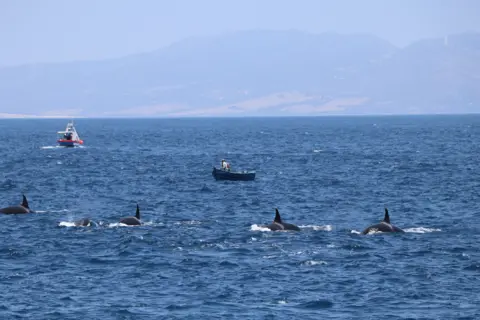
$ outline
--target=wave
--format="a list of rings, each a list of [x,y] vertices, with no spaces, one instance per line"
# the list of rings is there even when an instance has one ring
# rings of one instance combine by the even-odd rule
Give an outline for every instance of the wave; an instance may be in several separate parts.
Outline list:
[[[414,228],[410,228],[402,229],[407,233],[422,233],[420,234],[435,232],[440,232],[443,230],[436,228],[416,227],[412,227]],[[383,233],[383,232],[376,230],[371,230],[366,234],[376,234]],[[356,234],[361,234],[361,232],[356,230],[351,230],[351,233]]]
[[[80,149],[87,148],[86,146],[82,145],[77,145],[73,147],[65,147],[57,145],[53,145],[55,146],[43,146],[39,148],[44,150],[51,149]]]
[[[308,266],[325,265],[329,264],[325,261],[321,260],[308,260],[303,262],[302,261],[301,265]]]
[[[175,222],[176,225],[199,225],[203,223],[201,221],[193,220],[184,220],[186,221]]]
[[[423,233],[440,232],[443,230],[436,228],[435,228],[417,227],[413,227],[415,228],[410,228],[402,229],[406,232],[411,233]]]
[[[312,229],[315,231],[332,231],[332,229],[333,229],[331,225],[300,225],[299,228],[304,229]],[[265,226],[258,225],[256,224],[252,224],[250,230],[253,231],[259,231],[264,232],[271,231],[270,229]]]
[[[79,225],[75,225],[75,222],[71,221],[62,221],[57,225],[60,227],[87,227],[85,226]],[[91,226],[92,224],[92,222],[90,222],[88,226]]]
[[[110,228],[121,227],[139,227],[139,225],[128,225],[118,222],[114,222],[116,223],[110,223],[106,226]],[[152,221],[146,221],[148,222],[143,222],[141,226],[162,226],[165,224],[161,223],[156,223]]]
[[[304,303],[300,305],[300,307],[310,309],[323,309],[332,308],[334,304],[332,301],[323,299],[319,299],[321,300],[315,300]]]
[[[331,225],[301,225],[299,226],[301,229],[305,229],[309,228],[314,230],[315,231],[332,231],[333,229]]]
[[[89,226],[104,226],[109,228],[122,227],[139,227],[137,226],[133,226],[124,224],[119,222],[111,223],[106,223],[102,221],[101,221],[97,223],[93,221],[92,220]],[[76,221],[62,221],[60,222],[59,222],[58,226],[63,227],[76,227],[75,222]],[[145,222],[140,226],[162,226],[165,224],[161,223],[156,223],[152,221],[147,221],[149,222]]]

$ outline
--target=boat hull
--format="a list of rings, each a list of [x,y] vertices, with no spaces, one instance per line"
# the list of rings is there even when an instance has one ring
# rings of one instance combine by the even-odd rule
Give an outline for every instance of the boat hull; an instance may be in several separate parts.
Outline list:
[[[217,180],[221,180],[240,181],[251,181],[255,179],[255,171],[234,172],[222,170],[222,169],[213,168],[212,174],[216,181]]]
[[[83,141],[66,140],[60,139],[61,140],[57,140],[58,145],[64,147],[74,147],[74,146],[83,144]]]

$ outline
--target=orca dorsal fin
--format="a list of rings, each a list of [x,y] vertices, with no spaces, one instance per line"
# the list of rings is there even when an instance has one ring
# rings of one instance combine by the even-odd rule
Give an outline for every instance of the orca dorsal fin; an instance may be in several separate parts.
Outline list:
[[[274,222],[278,223],[282,223],[282,220],[280,215],[279,212],[278,208],[274,209],[276,210],[275,219],[274,217]]]
[[[23,193],[23,198],[21,206],[23,206],[25,208],[29,209],[29,205],[26,197]]]
[[[137,205],[135,217],[140,220],[140,211],[138,203]]]
[[[385,208],[385,214],[383,222],[385,222],[389,224],[390,224],[390,220],[389,213],[387,208]]]

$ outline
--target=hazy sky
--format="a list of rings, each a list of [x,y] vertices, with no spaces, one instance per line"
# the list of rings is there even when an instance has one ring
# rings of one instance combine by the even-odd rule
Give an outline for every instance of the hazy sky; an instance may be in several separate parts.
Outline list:
[[[317,33],[328,31],[344,33],[372,33],[401,46],[421,38],[442,36],[448,33],[468,31],[480,31],[480,0],[197,0],[0,0],[0,66],[37,62],[55,62],[84,59],[100,59],[153,50],[190,36],[215,35],[238,30],[253,29],[296,29]]]

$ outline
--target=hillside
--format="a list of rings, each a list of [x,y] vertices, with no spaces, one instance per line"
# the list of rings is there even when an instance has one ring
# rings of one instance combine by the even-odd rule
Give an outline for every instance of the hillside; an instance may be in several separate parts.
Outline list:
[[[211,115],[307,115],[328,114],[467,112],[480,111],[480,34],[451,35],[446,39],[426,39],[401,49],[379,38],[369,35],[311,34],[295,31],[246,31],[215,37],[186,39],[156,51],[103,61],[27,65],[0,69],[0,114],[24,114],[44,116],[188,116]]]

